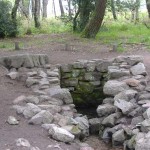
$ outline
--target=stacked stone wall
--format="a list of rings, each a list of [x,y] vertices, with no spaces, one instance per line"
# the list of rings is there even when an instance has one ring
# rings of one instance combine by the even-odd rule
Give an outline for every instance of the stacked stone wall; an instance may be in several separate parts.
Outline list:
[[[119,80],[129,78],[137,74],[132,71],[132,67],[138,64],[144,65],[140,63],[143,63],[142,58],[139,56],[126,56],[128,57],[123,56],[119,56],[119,57],[112,59],[94,59],[89,61],[87,60],[80,60],[71,64],[69,64],[61,65],[60,69],[61,75],[61,86],[69,89],[72,95],[75,104],[81,106],[89,106],[93,105],[95,106],[102,103],[103,100],[106,96],[103,91],[103,88],[105,84],[108,80],[112,80],[116,79]],[[147,74],[143,73],[144,77]]]

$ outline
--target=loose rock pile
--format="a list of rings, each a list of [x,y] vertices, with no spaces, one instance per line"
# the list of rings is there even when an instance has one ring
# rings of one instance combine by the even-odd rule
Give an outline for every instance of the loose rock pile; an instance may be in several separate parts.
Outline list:
[[[112,142],[113,146],[120,146],[124,145],[124,150],[146,150],[150,149],[150,132],[150,86],[147,85],[148,79],[147,73],[141,57],[137,56],[121,56],[111,60],[103,60],[79,61],[69,65],[55,66],[49,65],[45,63],[37,65],[35,69],[34,65],[29,67],[25,66],[15,67],[11,65],[8,75],[12,79],[24,81],[26,86],[32,90],[34,94],[32,95],[22,95],[13,101],[13,107],[17,113],[23,116],[27,119],[29,124],[33,124],[40,125],[47,130],[49,134],[53,139],[64,142],[72,142],[75,138],[82,139],[92,133],[99,133],[100,137],[106,142]],[[106,98],[98,102],[103,104],[98,106],[97,110],[98,118],[87,119],[87,117],[77,113],[70,91],[79,94],[80,97],[83,93],[77,93],[79,91],[79,87],[84,87],[81,89],[86,89],[88,84],[92,84],[93,92],[103,86],[103,94]],[[9,122],[15,120],[16,124],[18,124],[17,120],[9,116]],[[61,85],[68,88],[61,88]],[[84,86],[80,83],[84,82]],[[75,102],[77,100],[73,97]],[[14,64],[12,60],[11,64]],[[98,91],[102,93],[102,90]]]
[[[44,65],[40,64],[36,67],[35,66],[23,67],[11,67],[9,73],[6,75],[13,80],[23,81],[26,87],[31,88],[34,94],[30,95],[22,95],[18,97],[13,101],[13,105],[12,107],[16,110],[17,114],[21,115],[25,118],[28,119],[28,123],[34,125],[39,125],[48,131],[49,136],[58,141],[68,143],[72,142],[76,139],[82,139],[89,135],[89,123],[87,117],[77,113],[72,97],[68,89],[62,88],[60,86],[60,76],[59,67],[51,65],[44,63]],[[16,125],[20,123],[13,116],[9,116],[7,122],[12,125]],[[39,54],[38,57],[42,57]],[[14,64],[12,60],[11,64]],[[17,62],[17,59],[14,60]],[[14,57],[17,58],[19,57]],[[20,58],[19,61],[20,63]]]
[[[83,92],[88,90],[88,98],[90,94],[96,94],[95,91],[98,87],[100,93],[102,92],[101,87],[103,87],[103,93],[106,98],[98,97],[102,99],[96,99],[102,104],[98,106],[97,110],[98,118],[94,118],[89,120],[90,128],[90,132],[93,133],[99,132],[100,137],[106,142],[112,142],[113,146],[117,146],[124,145],[124,149],[130,150],[135,149],[140,149],[145,150],[150,149],[149,145],[146,146],[142,144],[143,142],[148,143],[149,141],[148,134],[146,134],[150,129],[150,113],[150,86],[147,85],[148,79],[147,73],[141,57],[139,56],[120,56],[116,58],[111,60],[102,60],[82,61],[78,61],[72,64],[61,66],[62,80],[62,84],[64,87],[68,87],[73,90],[71,91],[75,102],[84,104],[88,103],[92,103],[93,99],[91,98],[91,102],[82,99],[82,95],[87,95]],[[94,85],[91,83],[100,83]]]

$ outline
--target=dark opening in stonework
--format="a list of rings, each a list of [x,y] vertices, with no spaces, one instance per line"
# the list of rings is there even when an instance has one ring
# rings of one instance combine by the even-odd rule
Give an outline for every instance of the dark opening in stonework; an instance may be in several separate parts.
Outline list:
[[[107,62],[105,66],[98,66],[102,64],[99,62],[95,63],[94,59],[93,61],[76,62],[72,64],[64,65],[62,65],[60,70],[61,74],[61,87],[64,88],[68,88],[70,91],[77,109],[79,113],[85,114],[90,118],[95,117],[97,116],[96,111],[96,107],[97,109],[98,105],[102,104],[103,99],[107,96],[103,94],[103,87],[105,83],[107,80],[107,70],[109,63]]]

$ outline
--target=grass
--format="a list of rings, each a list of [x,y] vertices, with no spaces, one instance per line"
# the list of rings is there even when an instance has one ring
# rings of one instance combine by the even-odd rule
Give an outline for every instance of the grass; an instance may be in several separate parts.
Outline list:
[[[128,21],[107,21],[110,19],[106,19],[104,24],[101,28],[100,31],[97,35],[96,40],[89,40],[94,43],[96,42],[100,42],[104,44],[115,45],[113,44],[117,45],[117,52],[121,52],[125,50],[124,45],[127,44],[143,44],[150,48],[150,29],[148,29],[141,23],[135,24]],[[50,19],[46,20],[42,20],[41,23],[41,28],[37,30],[34,26],[34,22],[28,23],[28,21],[26,20],[21,20],[19,26],[19,37],[24,37],[25,33],[26,35],[27,30],[30,30],[33,36],[35,35],[44,34],[48,34],[57,33],[55,34],[62,33],[71,33],[72,29],[72,27],[70,23],[63,23],[61,20],[57,19]],[[31,47],[35,45],[39,47],[50,42],[65,43],[66,41],[65,37],[57,36],[56,37],[52,39],[48,38],[40,39],[40,41],[39,42],[39,38],[32,38],[33,40],[26,42],[27,47]],[[3,39],[5,40],[0,40],[0,49],[9,49],[13,50],[14,48],[14,40],[8,39]],[[20,42],[20,47],[22,48],[25,46],[23,41]],[[86,41],[90,41],[85,39],[81,39],[82,42]],[[79,36],[79,34],[75,33],[74,36]]]
[[[38,29],[34,27],[34,23],[32,20],[31,23],[27,23],[29,22],[26,20],[22,20],[19,27],[19,34],[20,32],[19,36],[24,36],[26,34],[27,30],[30,30],[33,35],[40,34],[44,34],[59,33],[70,32],[72,29],[71,24],[68,23],[68,24],[63,23],[60,19],[49,19],[45,20],[41,20],[41,27]]]
[[[107,22],[101,29],[96,38],[98,40],[96,41],[101,41],[102,43],[109,44],[113,44],[115,43],[119,45],[122,44],[144,44],[148,46],[149,48],[150,44],[150,30],[148,29],[142,24],[141,23],[135,24],[127,22]],[[118,48],[121,49],[122,52],[122,48]]]

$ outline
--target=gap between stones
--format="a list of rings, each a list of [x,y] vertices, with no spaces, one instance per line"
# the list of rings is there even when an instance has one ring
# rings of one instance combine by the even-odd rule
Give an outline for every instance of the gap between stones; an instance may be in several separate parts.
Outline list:
[[[32,90],[34,94],[26,96],[22,95],[13,101],[14,105],[13,106],[17,113],[29,119],[29,124],[39,124],[48,131],[50,136],[56,140],[64,142],[73,142],[75,138],[82,140],[89,135],[89,131],[92,134],[98,134],[106,142],[112,142],[112,146],[120,146],[124,145],[125,149],[134,149],[138,150],[143,146],[142,142],[148,143],[148,138],[150,126],[149,122],[150,116],[150,87],[147,85],[148,79],[147,73],[141,57],[139,56],[120,56],[111,60],[103,59],[96,59],[89,61],[85,60],[81,60],[71,64],[53,66],[48,64],[48,57],[45,55],[21,55],[21,59],[19,55],[15,56],[0,58],[0,63],[10,69],[9,73],[7,74],[11,79],[24,81],[26,86]],[[98,116],[99,117],[89,119],[76,111],[75,105],[80,108],[87,108],[87,112],[92,107],[96,107]]]

